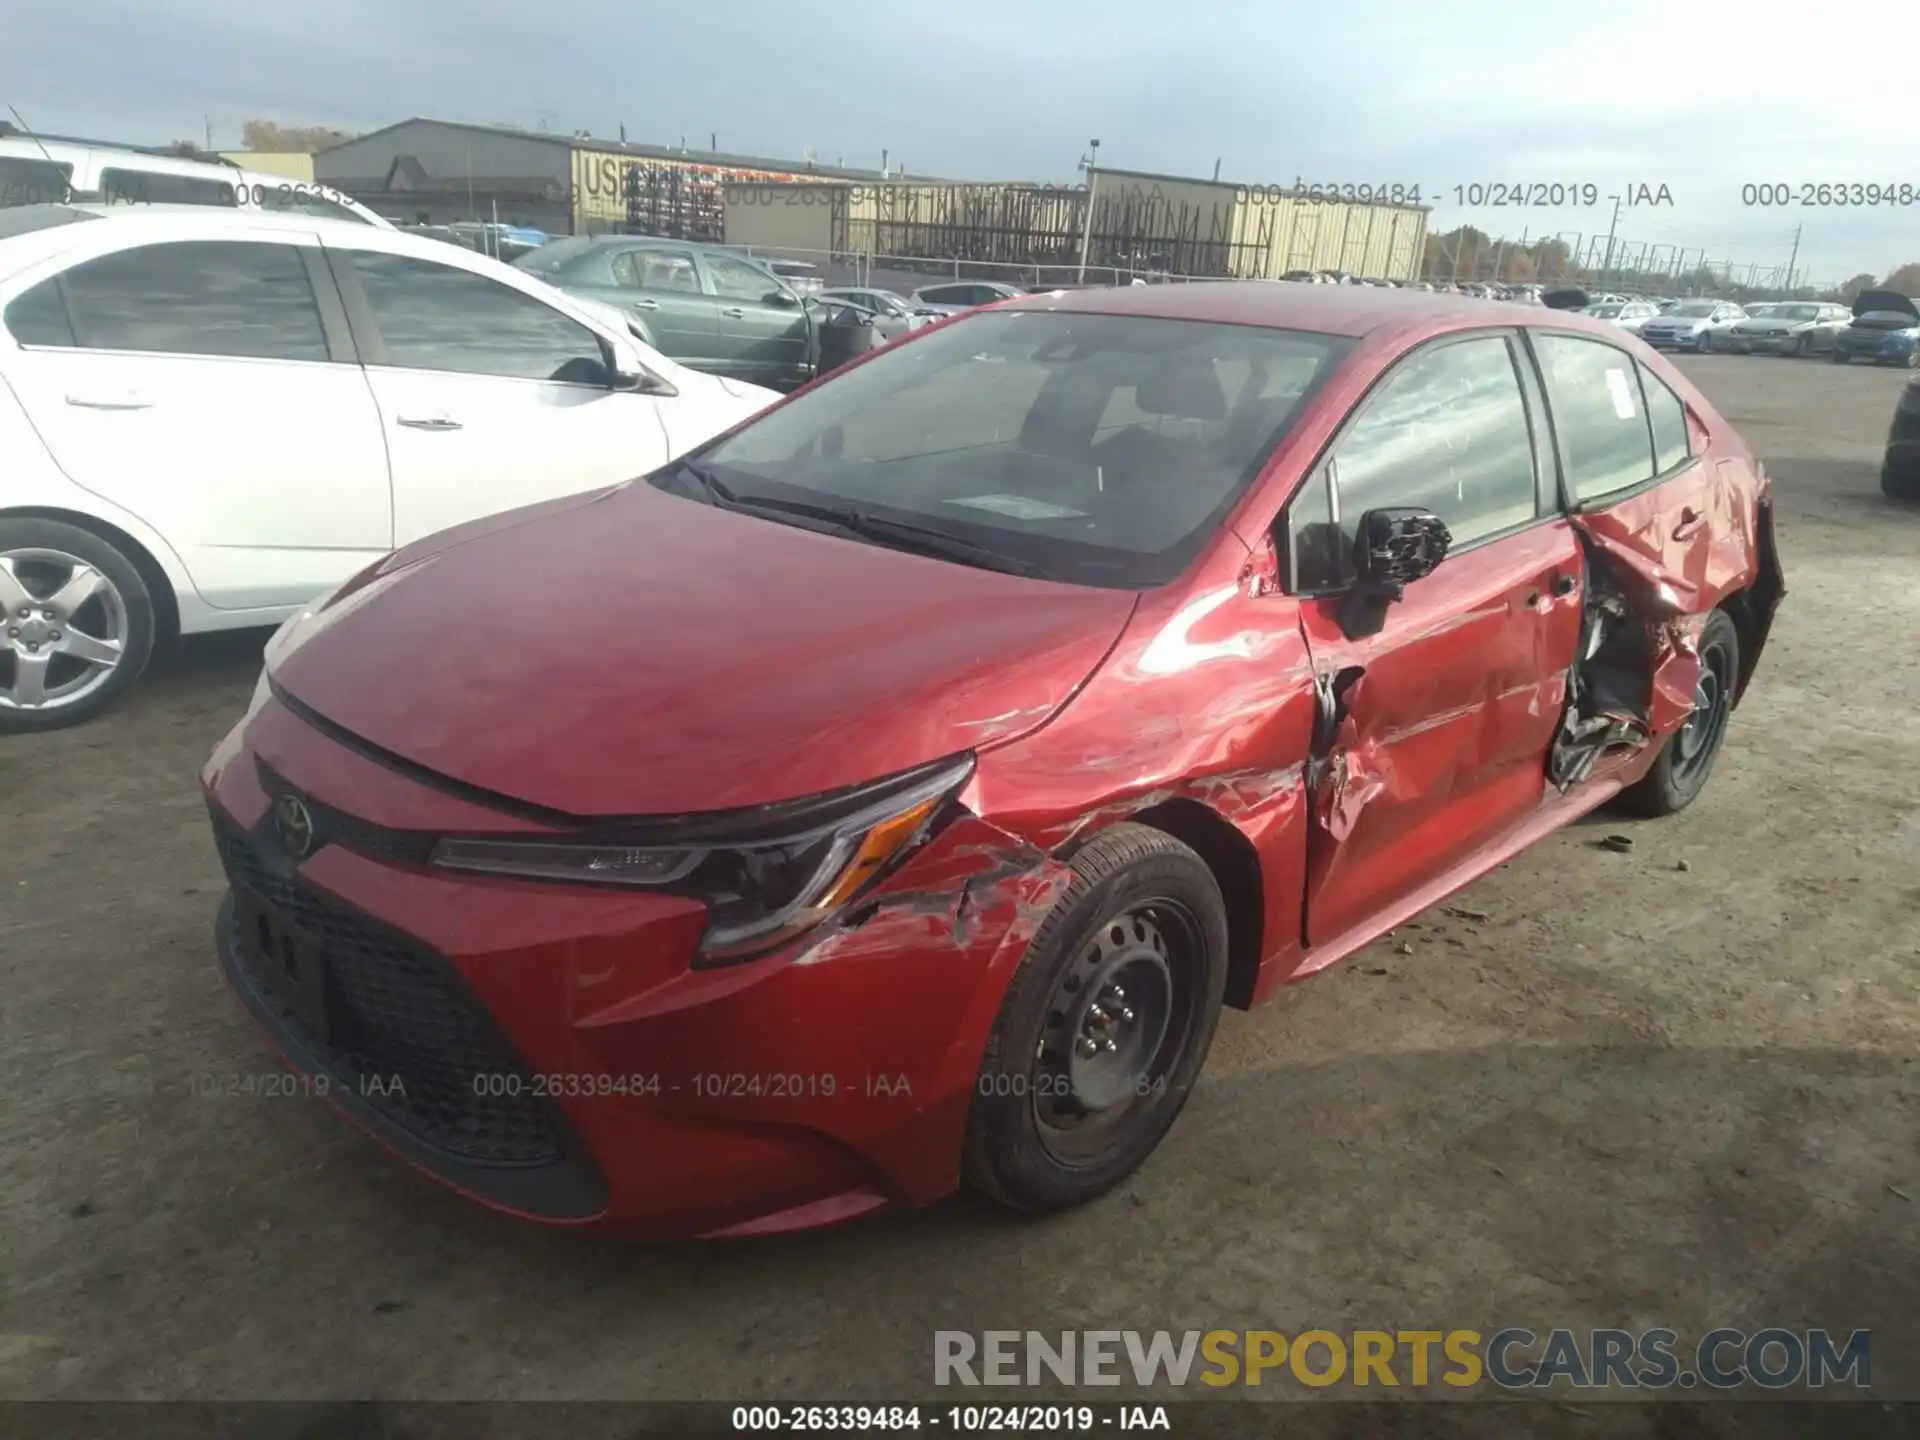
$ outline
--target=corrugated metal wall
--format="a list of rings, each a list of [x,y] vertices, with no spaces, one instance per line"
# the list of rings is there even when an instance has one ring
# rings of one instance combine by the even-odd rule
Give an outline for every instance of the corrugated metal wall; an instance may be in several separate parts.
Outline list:
[[[1234,231],[1235,273],[1247,278],[1274,277],[1296,270],[1337,270],[1368,278],[1408,280],[1418,278],[1424,252],[1427,212],[1420,208],[1309,200],[1254,187],[1244,192],[1236,208]]]

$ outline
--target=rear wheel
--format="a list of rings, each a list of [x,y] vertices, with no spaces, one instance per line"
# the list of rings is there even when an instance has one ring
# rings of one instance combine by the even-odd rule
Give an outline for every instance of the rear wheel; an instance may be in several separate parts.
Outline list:
[[[1723,611],[1715,611],[1702,631],[1699,644],[1701,666],[1691,716],[1681,729],[1668,736],[1655,763],[1643,778],[1620,795],[1620,808],[1649,817],[1669,816],[1686,808],[1704,789],[1725,736],[1739,674],[1739,638],[1732,619]]]
[[[1920,499],[1920,470],[1896,471],[1891,464],[1883,464],[1881,475],[1881,487],[1884,494],[1893,499],[1912,501]]]
[[[1158,1145],[1187,1101],[1217,1025],[1228,967],[1225,906],[1213,873],[1190,847],[1158,830],[1128,821],[1100,833],[1073,857],[1071,883],[1040,928],[1013,976],[978,1073],[963,1157],[963,1176],[970,1186],[1017,1210],[1036,1212],[1064,1209],[1095,1198],[1132,1174]]]
[[[1848,363],[1850,358],[1848,355],[1836,346],[1830,353],[1829,358],[1832,363],[1844,365]]]
[[[86,530],[61,522],[38,519],[0,519],[0,710],[0,733],[55,729],[80,722],[111,705],[146,667],[154,641],[155,613],[151,595],[134,564],[109,542]]]

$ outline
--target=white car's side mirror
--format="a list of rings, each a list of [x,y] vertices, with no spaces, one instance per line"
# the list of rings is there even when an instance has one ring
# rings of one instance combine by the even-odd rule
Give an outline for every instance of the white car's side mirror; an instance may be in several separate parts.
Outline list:
[[[612,389],[665,397],[678,395],[677,388],[668,381],[652,372],[644,362],[636,345],[622,336],[607,340]]]

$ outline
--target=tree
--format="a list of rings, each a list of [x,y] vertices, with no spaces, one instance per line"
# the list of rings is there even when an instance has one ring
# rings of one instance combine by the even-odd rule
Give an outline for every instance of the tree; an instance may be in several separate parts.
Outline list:
[[[352,133],[323,126],[290,127],[266,120],[247,120],[242,127],[243,144],[247,150],[259,152],[313,153],[353,138]]]
[[[176,157],[188,159],[201,159],[206,157],[206,153],[200,146],[189,140],[176,140],[167,147],[167,153]]]
[[[1920,296],[1920,262],[1909,262],[1892,271],[1886,278],[1881,287],[1906,296]]]
[[[1839,291],[1840,300],[1850,304],[1864,289],[1876,288],[1876,279],[1871,273],[1862,272],[1853,276],[1843,283]]]

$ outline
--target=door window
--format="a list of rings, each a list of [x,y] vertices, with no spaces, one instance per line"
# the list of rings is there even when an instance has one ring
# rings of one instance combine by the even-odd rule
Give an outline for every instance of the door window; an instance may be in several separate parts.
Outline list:
[[[781,288],[781,282],[750,264],[723,255],[707,255],[706,263],[716,291],[723,298],[761,303],[765,301],[768,294]]]
[[[22,344],[223,357],[325,362],[329,355],[318,307],[299,249],[289,245],[247,242],[183,242],[134,248],[83,263],[27,291],[7,308],[7,326]]]
[[[234,207],[238,205],[238,197],[233,183],[215,178],[109,167],[100,172],[101,199],[107,204],[184,204]]]
[[[366,296],[386,354],[382,364],[401,368],[604,385],[607,366],[597,334],[545,303],[478,274],[414,257],[351,251],[351,265]]]
[[[612,270],[616,283],[627,288],[700,294],[701,285],[692,255],[684,252],[636,249],[623,251],[613,257]]]
[[[1555,428],[1564,454],[1567,481],[1576,501],[1597,501],[1650,480],[1654,472],[1652,437],[1634,374],[1636,361],[1621,351],[1596,341],[1560,335],[1541,335],[1535,339]]]
[[[1689,458],[1689,439],[1684,403],[1662,380],[1643,365],[1639,369],[1651,426],[1657,472],[1663,474],[1678,467]]]
[[[1338,442],[1332,457],[1334,496],[1344,549],[1351,554],[1360,515],[1371,509],[1415,506],[1429,510],[1446,522],[1456,548],[1531,521],[1538,514],[1535,454],[1525,403],[1508,341],[1499,335],[1428,347],[1405,360],[1365,402],[1359,416]]]

